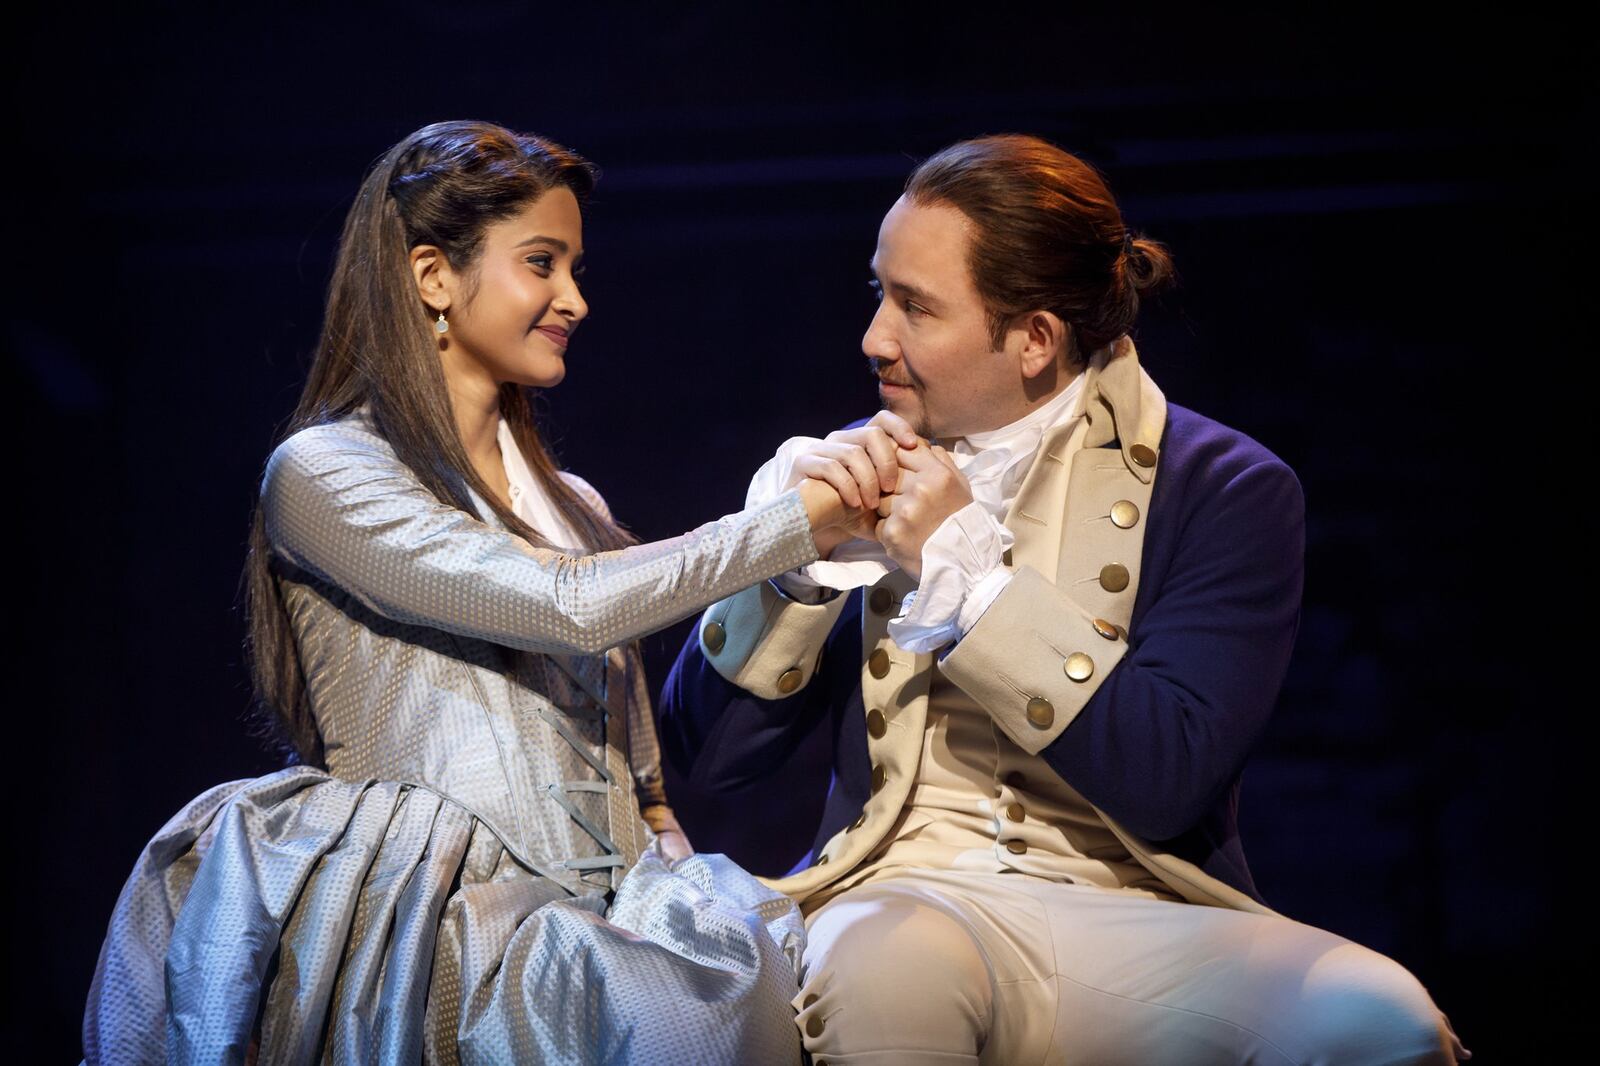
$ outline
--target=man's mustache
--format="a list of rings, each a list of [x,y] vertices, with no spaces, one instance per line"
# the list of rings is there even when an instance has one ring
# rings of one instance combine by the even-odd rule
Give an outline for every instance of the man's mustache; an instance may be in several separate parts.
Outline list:
[[[868,358],[869,371],[882,383],[907,387],[915,387],[910,380],[900,380],[886,376],[881,370],[882,362],[874,358]]]

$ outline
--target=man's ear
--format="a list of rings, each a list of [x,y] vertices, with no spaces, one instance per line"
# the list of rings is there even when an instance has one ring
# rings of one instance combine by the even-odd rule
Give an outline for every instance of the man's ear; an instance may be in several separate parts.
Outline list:
[[[448,312],[456,296],[457,280],[443,251],[434,245],[419,244],[409,252],[409,261],[420,297],[424,304],[434,312]]]
[[[1018,324],[1024,335],[1020,358],[1020,367],[1025,378],[1034,378],[1050,367],[1063,361],[1072,351],[1071,326],[1052,312],[1041,310],[1026,313]]]

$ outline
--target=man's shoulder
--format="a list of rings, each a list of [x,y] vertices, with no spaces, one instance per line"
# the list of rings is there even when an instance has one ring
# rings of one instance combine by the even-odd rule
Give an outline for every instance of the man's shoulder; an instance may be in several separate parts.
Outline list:
[[[1280,467],[1292,476],[1292,470],[1278,455],[1246,433],[1186,407],[1168,402],[1167,407],[1167,423],[1161,446],[1163,465],[1192,472],[1222,477],[1231,477],[1258,465]]]
[[[1260,524],[1265,513],[1280,515],[1285,522],[1299,523],[1306,507],[1304,490],[1294,470],[1275,453],[1248,434],[1195,411],[1169,402],[1152,505],[1152,521],[1157,514],[1178,519],[1181,526],[1188,527],[1190,519],[1203,514],[1226,523]]]

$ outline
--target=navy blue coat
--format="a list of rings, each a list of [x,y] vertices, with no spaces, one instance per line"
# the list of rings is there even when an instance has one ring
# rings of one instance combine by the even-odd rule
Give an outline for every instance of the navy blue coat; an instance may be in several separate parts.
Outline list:
[[[1129,650],[1073,721],[1039,754],[1068,784],[1126,828],[1261,902],[1237,835],[1240,769],[1268,723],[1287,669],[1299,621],[1303,582],[1304,500],[1300,483],[1289,467],[1253,438],[1170,402],[1143,545],[1140,579],[1129,631]],[[747,787],[766,778],[823,719],[832,735],[832,775],[812,854],[858,816],[872,791],[861,688],[861,590],[855,590],[827,639],[821,664],[807,687],[782,700],[759,699],[726,681],[705,658],[693,633],[681,651],[658,703],[663,750],[692,784],[710,791]]]

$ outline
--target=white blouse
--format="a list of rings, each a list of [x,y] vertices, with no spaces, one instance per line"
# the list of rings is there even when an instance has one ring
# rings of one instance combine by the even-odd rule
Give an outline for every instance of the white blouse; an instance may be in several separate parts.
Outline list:
[[[500,418],[497,435],[504,467],[508,480],[513,512],[547,539],[554,546],[584,549],[583,541],[548,498],[517,445],[508,423]],[[561,476],[573,483],[581,495],[596,497],[595,491],[586,481],[574,474],[562,470]]]

